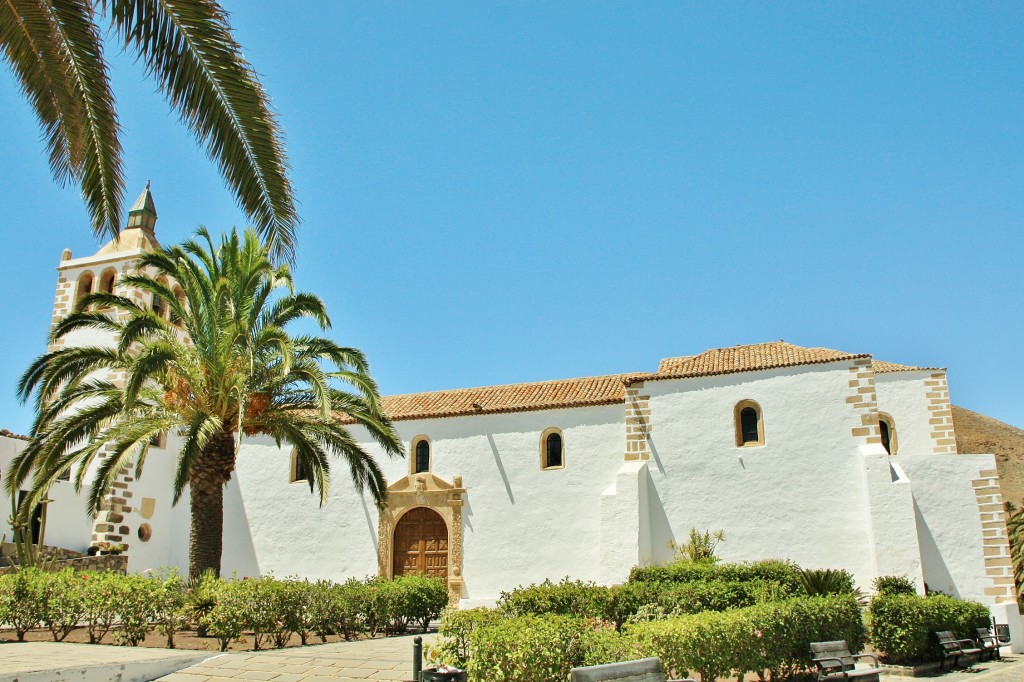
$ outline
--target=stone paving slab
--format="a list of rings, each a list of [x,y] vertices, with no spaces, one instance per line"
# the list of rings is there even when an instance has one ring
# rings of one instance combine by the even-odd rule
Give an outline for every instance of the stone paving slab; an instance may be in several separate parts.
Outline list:
[[[0,682],[64,682],[70,680],[86,682],[142,682],[156,679],[163,682],[364,682],[371,680],[398,682],[411,679],[413,636],[336,643],[280,650],[216,654],[177,650],[151,649],[60,643],[20,643],[0,644]],[[940,682],[1024,682],[1024,656],[1014,655],[1002,660],[975,664],[970,669],[950,671],[930,678]],[[882,674],[881,682],[910,682],[911,678]],[[140,673],[144,666],[162,666],[156,673]],[[437,635],[425,635],[424,644],[433,643]]]
[[[362,682],[369,680],[396,682],[412,679],[413,639],[415,635],[344,642],[261,652],[228,653],[196,664],[160,678],[160,682],[253,682],[260,681],[283,682]],[[424,635],[424,644],[434,643],[437,635]]]
[[[935,682],[1024,682],[1024,656],[1018,654],[1010,655],[1004,655],[1001,660],[988,661],[976,663],[968,668],[958,669],[919,678],[883,674],[881,678],[882,682],[911,682],[915,679],[935,680]]]
[[[0,644],[0,682],[106,682],[113,679],[122,682],[146,682],[200,662],[210,657],[210,652],[109,646],[72,643],[44,642],[10,642]]]

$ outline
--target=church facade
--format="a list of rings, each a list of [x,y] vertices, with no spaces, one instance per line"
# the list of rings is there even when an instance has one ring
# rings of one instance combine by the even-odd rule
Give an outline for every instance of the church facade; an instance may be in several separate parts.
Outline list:
[[[352,431],[381,464],[390,483],[388,505],[380,510],[352,489],[343,466],[335,466],[328,502],[320,507],[287,445],[258,437],[244,439],[225,497],[224,573],[251,576],[269,573],[327,579],[426,572],[445,577],[452,595],[464,606],[490,603],[516,585],[566,577],[613,585],[626,579],[631,567],[670,560],[672,542],[683,543],[691,529],[725,532],[717,553],[726,561],[787,558],[809,568],[845,568],[867,591],[877,576],[899,574],[912,578],[918,586],[984,602],[997,611],[1017,613],[1005,521],[993,455],[957,453],[946,373],[943,369],[892,364],[863,353],[804,347],[778,341],[665,358],[649,371],[384,397],[384,406],[409,450],[406,459],[389,459],[358,426]],[[90,520],[69,482],[59,482],[51,493],[45,542],[82,551],[99,540],[126,544],[130,570],[188,565],[188,501],[171,506],[171,483],[179,442],[172,432],[150,451],[142,478],[123,471],[104,511]],[[77,297],[101,287],[145,301],[139,292],[121,290],[118,279],[145,249],[158,247],[154,231],[156,213],[148,187],[134,207],[122,236],[93,255],[75,259],[66,250],[59,265],[54,321],[70,311]],[[4,468],[22,442],[0,436],[0,468]],[[97,333],[81,332],[69,343],[109,343]]]

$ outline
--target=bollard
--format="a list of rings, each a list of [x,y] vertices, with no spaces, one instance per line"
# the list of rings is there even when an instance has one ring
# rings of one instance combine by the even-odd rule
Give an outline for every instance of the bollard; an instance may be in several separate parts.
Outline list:
[[[422,636],[416,636],[413,641],[413,680],[416,682],[420,682],[422,667]]]

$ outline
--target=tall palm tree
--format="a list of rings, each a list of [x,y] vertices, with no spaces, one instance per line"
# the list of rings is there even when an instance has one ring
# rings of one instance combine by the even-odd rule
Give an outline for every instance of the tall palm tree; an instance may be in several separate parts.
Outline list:
[[[274,258],[292,259],[298,220],[278,123],[255,73],[232,36],[227,15],[215,0],[6,0],[0,3],[0,49],[41,124],[54,178],[60,183],[79,182],[97,235],[117,236],[124,190],[119,126],[98,21],[108,17],[111,25],[110,40],[132,52],[155,79],[168,100],[217,164],[239,203],[265,239]]]
[[[403,455],[399,439],[379,405],[379,395],[363,353],[317,336],[288,334],[286,327],[295,320],[308,317],[325,331],[330,325],[322,300],[308,293],[295,293],[288,265],[275,267],[255,232],[225,234],[217,246],[204,228],[194,241],[141,256],[137,274],[123,276],[122,285],[145,293],[163,305],[148,307],[116,294],[98,293],[85,297],[77,310],[55,325],[52,337],[57,341],[85,328],[109,332],[114,342],[108,347],[62,346],[38,358],[25,372],[18,390],[23,401],[35,396],[37,413],[29,445],[12,463],[3,485],[12,492],[31,479],[32,495],[22,509],[31,509],[55,480],[73,470],[76,489],[92,474],[87,498],[90,510],[98,512],[121,469],[132,466],[140,477],[153,438],[173,429],[182,435],[173,489],[175,504],[188,487],[191,509],[190,576],[211,568],[219,572],[222,549],[223,490],[233,473],[241,435],[265,434],[291,445],[322,505],[329,490],[330,452],[344,457],[357,489],[368,489],[379,505],[386,497],[386,482],[377,463],[350,434],[343,422],[361,424],[390,457]]]

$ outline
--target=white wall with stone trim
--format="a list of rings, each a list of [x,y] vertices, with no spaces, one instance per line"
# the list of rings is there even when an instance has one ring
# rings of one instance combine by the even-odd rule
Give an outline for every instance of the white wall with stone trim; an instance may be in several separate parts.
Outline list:
[[[931,433],[932,427],[929,421],[932,417],[928,409],[931,403],[927,395],[930,390],[926,383],[931,380],[931,374],[937,370],[918,370],[875,374],[875,384],[879,411],[889,414],[893,419],[898,441],[897,456],[926,455],[933,453],[934,443]]]
[[[879,444],[862,446],[862,458],[867,495],[865,500],[866,506],[874,576],[904,575],[914,582],[919,594],[924,594],[924,580],[912,488],[911,483],[897,458],[889,456]],[[872,590],[872,582],[860,582],[866,593]]]
[[[977,497],[972,481],[981,477],[983,471],[996,469],[994,455],[899,455],[898,462],[910,479],[914,497],[924,580],[930,589],[937,590],[962,598],[992,604],[995,600],[987,591],[993,584],[987,573],[982,540],[983,532]]]
[[[622,405],[397,422],[397,430],[408,451],[414,436],[427,435],[431,442],[432,472],[448,481],[460,474],[468,491],[463,498],[465,599],[492,600],[512,586],[570,575],[587,580],[600,580],[601,495],[623,462]],[[286,446],[279,449],[270,439],[247,439],[240,452],[236,477],[242,495],[232,513],[246,520],[258,571],[336,579],[377,573],[377,512],[370,499],[355,494],[345,462],[332,458],[332,485],[329,499],[322,508],[304,483],[289,483],[290,451]],[[563,433],[565,469],[541,470],[541,433],[549,427],[558,427]],[[359,427],[352,429],[368,451],[376,456],[391,483],[409,473],[409,459],[389,460]],[[246,537],[233,539],[231,554],[245,554]]]
[[[848,568],[860,584],[870,583],[873,574],[859,441],[852,436],[852,430],[861,426],[861,414],[845,401],[852,361],[678,380],[648,381],[644,387],[651,397],[650,471],[657,495],[671,524],[672,539],[683,543],[690,529],[725,531],[725,538],[717,552],[727,562],[783,557],[813,568]],[[735,439],[734,406],[742,400],[754,400],[761,406],[765,445],[738,447]],[[669,559],[669,549],[655,545],[655,560]]]
[[[88,548],[92,522],[82,498],[74,491],[72,482],[60,480],[51,487],[47,512],[47,521],[44,538],[45,544],[83,552]],[[12,460],[28,445],[26,440],[0,435],[0,476],[6,476]],[[13,542],[13,533],[8,520],[12,511],[12,499],[4,492],[0,492],[0,536],[5,537],[7,542]]]
[[[983,547],[979,502],[970,482],[993,465],[991,456],[961,457],[935,455],[939,431],[947,442],[951,435],[945,413],[936,427],[936,410],[949,409],[944,374],[938,387],[933,369],[873,375],[867,358],[683,379],[649,380],[632,388],[637,403],[400,421],[395,425],[408,450],[414,437],[425,435],[431,441],[432,472],[446,481],[460,475],[463,487],[463,604],[488,603],[513,586],[564,577],[610,583],[625,580],[631,567],[671,559],[670,541],[685,542],[689,529],[726,531],[719,555],[728,561],[786,558],[811,568],[846,568],[865,589],[877,575],[902,573],[931,586],[992,604],[992,546]],[[236,472],[225,491],[223,573],[244,576],[274,574],[338,580],[375,574],[378,567],[378,514],[370,498],[354,491],[344,460],[332,458],[332,486],[324,506],[304,482],[291,483],[290,447],[265,438],[245,438],[239,451]],[[180,440],[170,433],[166,447],[151,449],[142,478],[128,477],[126,510],[116,525],[128,545],[131,571],[172,564],[187,569],[190,512],[187,491],[177,506],[171,504],[171,488]],[[54,487],[47,539],[74,549],[87,547],[92,527],[80,498],[64,482]],[[97,285],[108,266],[123,272],[140,252],[127,250],[61,261],[54,317],[70,311],[80,276],[88,269]],[[734,408],[742,400],[753,400],[762,408],[763,445],[737,446]],[[559,428],[564,438],[564,469],[541,469],[542,434],[548,428]],[[389,460],[361,428],[353,433],[377,459],[391,483],[410,473],[409,459]],[[899,456],[889,458],[878,443],[877,411],[888,413],[895,422]],[[110,335],[83,329],[67,339],[71,344],[107,344]],[[145,543],[137,535],[143,523],[153,532]],[[7,450],[0,437],[0,467]]]

